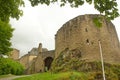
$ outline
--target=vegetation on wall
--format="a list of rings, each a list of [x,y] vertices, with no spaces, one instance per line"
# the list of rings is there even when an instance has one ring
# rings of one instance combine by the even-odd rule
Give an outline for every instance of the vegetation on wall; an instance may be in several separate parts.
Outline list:
[[[65,50],[62,52],[61,53],[58,57],[59,58],[57,58],[53,61],[51,71],[55,73],[62,72],[72,71],[76,71],[86,73],[90,73],[88,74],[93,76],[91,76],[91,80],[98,79],[102,78],[102,69],[101,62],[99,61],[92,61],[92,62],[85,60],[81,60],[81,56],[78,54],[80,54],[79,50],[75,49],[76,50]],[[120,79],[119,75],[120,77],[120,65],[118,64],[114,65],[116,64],[104,63],[105,67],[105,72],[107,80],[118,80]]]
[[[11,74],[13,74],[18,75],[23,74],[24,70],[24,67],[18,62],[8,58],[0,58],[0,75]]]

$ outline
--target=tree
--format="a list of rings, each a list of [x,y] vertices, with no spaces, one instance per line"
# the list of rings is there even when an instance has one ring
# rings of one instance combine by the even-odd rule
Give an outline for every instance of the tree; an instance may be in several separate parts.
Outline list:
[[[11,28],[10,24],[4,22],[0,20],[0,54],[4,54],[4,55],[8,54],[8,52],[12,50],[11,45],[10,38],[12,37],[12,33],[14,29],[12,28]]]
[[[104,16],[110,20],[114,20],[113,19],[119,16],[118,9],[117,8],[118,4],[117,4],[116,0],[60,0],[60,2],[57,0],[28,0],[30,1],[32,6],[35,6],[39,4],[43,4],[50,5],[52,3],[59,2],[60,4],[60,6],[65,6],[65,4],[70,4],[71,7],[78,7],[82,5],[86,2],[90,4],[93,4],[95,9],[97,9],[100,13],[101,14],[106,15]]]
[[[8,22],[9,22],[9,19],[10,17],[15,18],[18,20],[20,17],[21,16],[23,15],[23,11],[19,9],[20,6],[24,6],[24,4],[23,0],[0,0],[0,17],[1,21]]]
[[[13,30],[14,30],[9,23],[10,17],[15,18],[18,20],[23,13],[22,10],[19,9],[19,7],[24,5],[24,4],[23,0],[0,0],[0,55],[6,55],[12,50],[11,45],[10,38],[11,40]]]

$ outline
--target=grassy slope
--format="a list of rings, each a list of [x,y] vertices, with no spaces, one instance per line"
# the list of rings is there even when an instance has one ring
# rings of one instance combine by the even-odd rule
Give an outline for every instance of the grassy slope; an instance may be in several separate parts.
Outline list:
[[[49,72],[45,73],[34,74],[32,75],[27,77],[23,77],[16,79],[13,80],[76,80],[74,79],[86,80],[86,75],[83,73],[74,72],[70,72],[56,73],[53,74]],[[81,77],[82,77],[82,78],[81,79]]]

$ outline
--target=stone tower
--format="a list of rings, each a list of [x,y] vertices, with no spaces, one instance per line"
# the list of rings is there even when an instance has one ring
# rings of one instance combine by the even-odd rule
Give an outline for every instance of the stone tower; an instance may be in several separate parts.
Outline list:
[[[41,53],[42,51],[42,43],[39,43],[38,49],[38,53]]]
[[[100,46],[101,44],[103,55],[103,57],[105,62],[114,63],[120,63],[120,46],[119,42],[114,25],[109,21],[106,20],[103,16],[99,15],[93,15],[89,14],[91,15],[82,15],[75,18],[67,22],[58,30],[56,35],[55,38],[55,58],[57,58],[60,53],[66,49],[72,50],[76,49],[80,51],[81,57],[82,60],[86,60],[93,61],[100,60]],[[102,22],[102,27],[100,28],[97,27],[93,21],[93,20],[98,17],[102,17],[104,18],[100,21]],[[99,42],[100,40],[100,44],[99,46]]]

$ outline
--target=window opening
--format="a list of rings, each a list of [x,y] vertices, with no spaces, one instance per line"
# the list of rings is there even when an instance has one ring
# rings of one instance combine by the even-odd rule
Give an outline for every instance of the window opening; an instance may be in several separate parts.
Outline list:
[[[89,46],[89,40],[87,38],[86,42]]]
[[[88,32],[88,30],[89,29],[85,28],[85,31]]]

